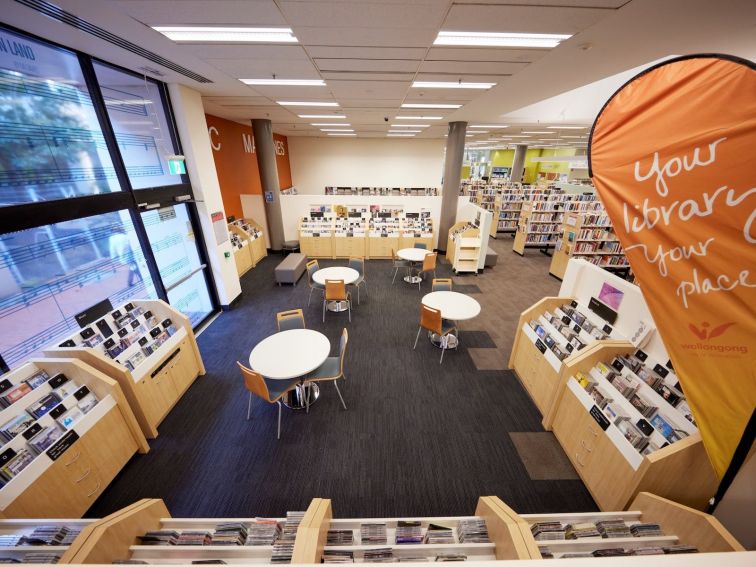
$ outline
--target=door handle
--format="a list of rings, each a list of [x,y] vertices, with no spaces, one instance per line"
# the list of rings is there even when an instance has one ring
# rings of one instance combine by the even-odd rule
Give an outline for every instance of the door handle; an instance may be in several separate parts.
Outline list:
[[[580,442],[582,447],[588,451],[588,453],[590,453],[592,452],[592,448],[590,448],[586,445],[584,440],[581,440]]]
[[[77,484],[81,482],[87,478],[91,473],[91,469],[90,467],[82,477],[75,481]]]
[[[97,492],[98,492],[101,486],[101,481],[98,477],[95,489],[87,494],[88,495],[85,496],[90,497],[93,495]]]
[[[81,452],[79,451],[70,462],[66,463],[65,462],[65,467],[68,467],[76,463],[81,456]]]
[[[579,458],[579,454],[577,453],[575,453],[575,459],[579,465],[584,467],[585,466],[583,462],[581,462]]]

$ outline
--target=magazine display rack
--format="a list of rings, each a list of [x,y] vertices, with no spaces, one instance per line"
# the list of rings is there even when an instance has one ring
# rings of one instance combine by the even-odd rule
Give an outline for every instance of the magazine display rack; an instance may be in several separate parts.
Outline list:
[[[44,356],[74,358],[81,360],[115,380],[121,387],[145,436],[155,439],[158,426],[179,399],[199,375],[204,375],[205,370],[192,327],[188,318],[161,300],[134,300],[121,306],[69,337],[57,346],[45,349]]]
[[[457,243],[463,238],[478,239],[480,242],[480,230],[474,226],[469,222],[458,222],[450,228],[447,241],[446,254],[446,258],[449,263],[454,265],[457,249]],[[475,268],[477,271],[477,262]]]
[[[251,219],[237,219],[229,223],[228,226],[232,245],[234,249],[234,256],[236,263],[238,275],[241,276],[250,269],[256,266],[259,261],[267,255],[267,251],[264,234],[261,226]]]

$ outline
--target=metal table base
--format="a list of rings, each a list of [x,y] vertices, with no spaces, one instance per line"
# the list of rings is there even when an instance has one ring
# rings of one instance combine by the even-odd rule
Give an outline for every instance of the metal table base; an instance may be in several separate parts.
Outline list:
[[[348,310],[348,305],[346,301],[328,301],[326,307],[329,311],[336,312],[342,312]]]
[[[283,398],[283,404],[287,407],[294,410],[303,410],[307,408],[306,399],[311,407],[318,399],[320,394],[320,390],[318,385],[313,383],[309,383],[303,386],[299,385],[293,390],[287,393]]]

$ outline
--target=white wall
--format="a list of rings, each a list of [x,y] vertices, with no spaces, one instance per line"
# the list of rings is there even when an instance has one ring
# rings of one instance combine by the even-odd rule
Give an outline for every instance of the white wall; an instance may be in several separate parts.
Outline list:
[[[445,140],[430,140],[394,138],[390,139],[348,138],[314,138],[289,136],[288,144],[293,185],[302,193],[323,195],[325,186],[408,187],[441,187],[444,161]]]

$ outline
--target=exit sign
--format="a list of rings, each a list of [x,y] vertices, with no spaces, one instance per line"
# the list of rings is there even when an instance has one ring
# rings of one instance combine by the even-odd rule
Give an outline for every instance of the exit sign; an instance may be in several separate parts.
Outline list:
[[[186,174],[185,158],[182,154],[182,156],[174,155],[176,156],[168,156],[168,161],[169,173],[173,175],[177,175]]]

